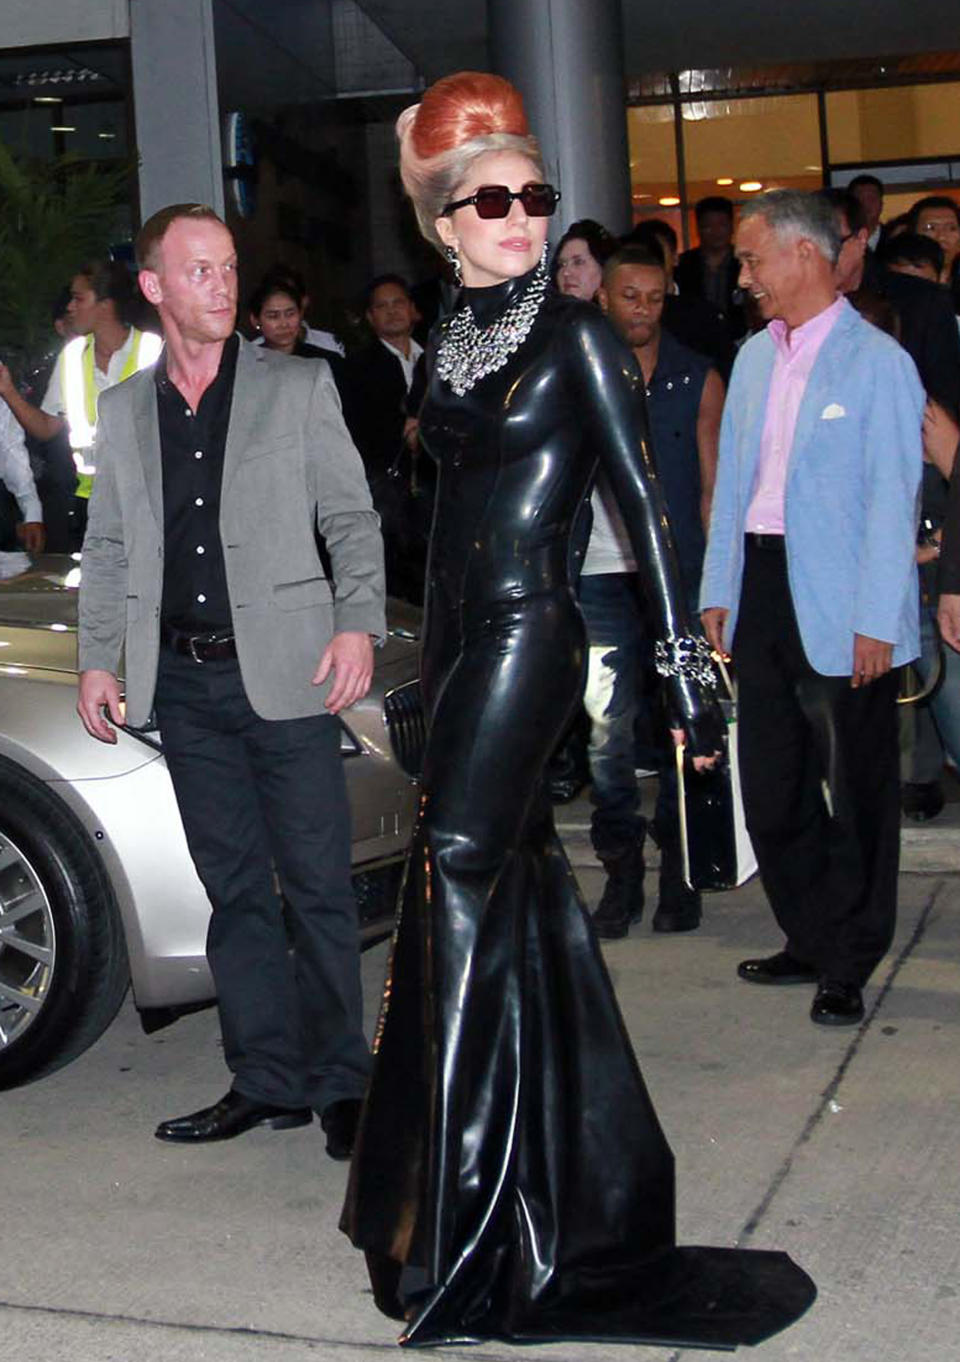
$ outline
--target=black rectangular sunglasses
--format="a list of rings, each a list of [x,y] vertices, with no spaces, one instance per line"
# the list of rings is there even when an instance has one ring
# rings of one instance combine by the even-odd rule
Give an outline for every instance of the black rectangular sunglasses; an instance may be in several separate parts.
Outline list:
[[[513,200],[520,200],[528,217],[552,216],[562,195],[551,184],[531,182],[523,186],[521,190],[515,192],[503,185],[483,185],[471,196],[448,204],[444,207],[442,215],[448,216],[458,209],[472,205],[481,219],[502,219],[508,216]]]

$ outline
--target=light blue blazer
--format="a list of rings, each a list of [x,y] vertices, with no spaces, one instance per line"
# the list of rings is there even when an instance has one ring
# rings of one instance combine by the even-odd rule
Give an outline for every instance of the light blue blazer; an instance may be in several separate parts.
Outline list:
[[[800,408],[788,465],[784,516],[789,583],[801,637],[810,665],[823,675],[850,675],[855,633],[892,643],[894,666],[918,656],[918,585],[915,557],[922,461],[921,432],[924,394],[913,360],[899,345],[846,304],[816,357]],[[746,516],[752,498],[775,354],[774,341],[765,330],[744,344],[734,367],[722,421],[717,475],[700,597],[700,608],[723,607],[730,611],[723,638],[732,652],[742,581]]]

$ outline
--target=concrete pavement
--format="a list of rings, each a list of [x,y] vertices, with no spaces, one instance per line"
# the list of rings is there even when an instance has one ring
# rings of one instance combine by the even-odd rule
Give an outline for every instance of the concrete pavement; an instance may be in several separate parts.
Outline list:
[[[704,925],[694,934],[660,938],[644,923],[605,950],[631,1036],[676,1158],[680,1241],[784,1248],[813,1275],[820,1291],[816,1305],[793,1329],[752,1351],[758,1362],[940,1362],[957,1357],[960,1329],[960,876],[960,807],[936,823],[906,830],[899,928],[895,946],[866,992],[868,1014],[860,1028],[831,1030],[809,1023],[810,988],[751,988],[734,976],[740,957],[778,948],[778,935],[757,884],[707,901]],[[156,1121],[215,1100],[226,1087],[213,1012],[194,1015],[152,1038],[143,1036],[130,1003],[100,1043],[66,1070],[0,1099],[0,1359],[84,1362],[366,1362],[394,1351],[396,1326],[375,1312],[361,1259],[335,1228],[347,1172],[325,1158],[319,1126],[282,1133],[256,1131],[228,1144],[186,1150],[151,1138]],[[667,1362],[719,1353],[567,1344],[518,1349],[492,1344],[442,1350],[450,1358],[599,1362],[608,1357]],[[602,883],[585,834],[585,805],[557,811],[588,899],[595,902]],[[371,1026],[387,948],[379,946],[364,956],[365,985]]]

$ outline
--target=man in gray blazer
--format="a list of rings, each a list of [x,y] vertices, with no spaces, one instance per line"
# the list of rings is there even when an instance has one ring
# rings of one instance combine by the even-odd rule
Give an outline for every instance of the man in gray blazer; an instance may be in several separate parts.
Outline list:
[[[174,205],[152,216],[137,239],[141,289],[160,314],[167,346],[157,365],[102,395],[99,413],[95,481],[83,554],[79,635],[79,715],[94,738],[116,741],[112,722],[143,726],[155,712],[192,857],[212,905],[207,951],[217,988],[226,1062],[234,1075],[231,1090],[215,1105],[159,1125],[157,1138],[193,1142],[230,1138],[256,1125],[285,1128],[308,1123],[319,1112],[331,1157],[348,1158],[370,1061],[361,1028],[358,932],[350,882],[350,832],[336,714],[366,694],[373,674],[372,642],[385,632],[382,541],[359,457],[346,432],[328,365],[253,348],[234,333],[237,296],[235,247],[230,233],[213,211],[200,205]],[[295,950],[292,956],[274,883],[274,868],[289,911]],[[316,546],[317,527],[326,542],[334,581],[327,581]],[[126,693],[123,713],[116,676],[124,646]]]

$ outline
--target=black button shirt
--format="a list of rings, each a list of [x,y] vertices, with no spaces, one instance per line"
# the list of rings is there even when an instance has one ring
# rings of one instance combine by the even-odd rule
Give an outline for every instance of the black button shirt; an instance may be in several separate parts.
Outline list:
[[[193,634],[231,629],[232,624],[219,522],[224,457],[239,345],[237,334],[225,343],[217,377],[204,393],[195,413],[166,373],[165,352],[156,366],[156,380],[162,468],[164,531],[164,567],[161,622]]]

